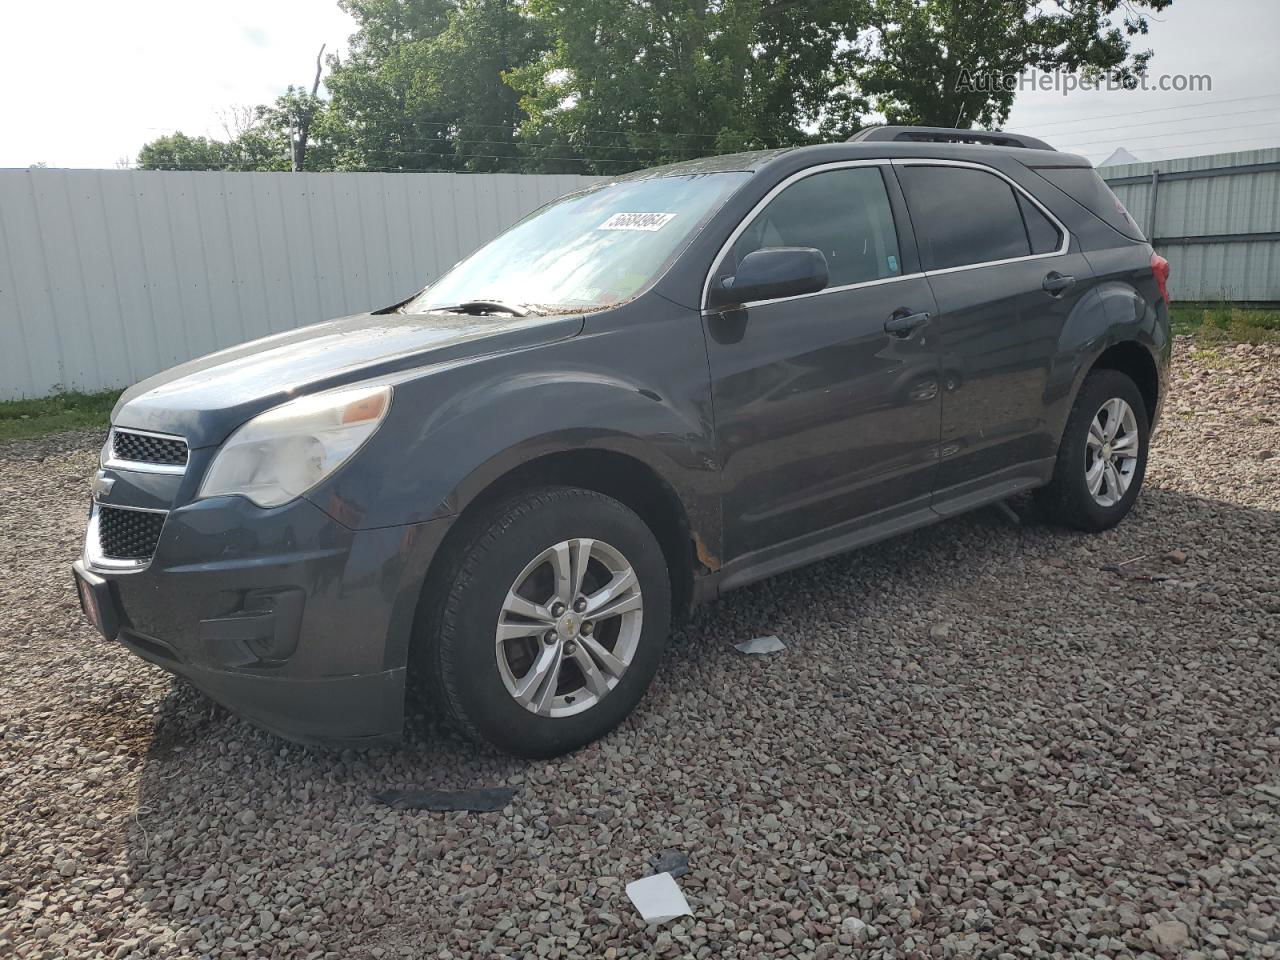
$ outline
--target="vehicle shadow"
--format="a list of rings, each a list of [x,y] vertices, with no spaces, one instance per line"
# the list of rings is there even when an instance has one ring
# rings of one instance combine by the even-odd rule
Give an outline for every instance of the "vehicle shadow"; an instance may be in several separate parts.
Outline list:
[[[610,736],[568,757],[528,763],[475,746],[414,709],[404,745],[349,750],[300,747],[254,729],[177,679],[160,707],[141,776],[136,815],[126,826],[127,866],[138,902],[185,950],[205,952],[229,938],[260,945],[259,954],[287,956],[332,948],[333,929],[341,929],[343,956],[360,956],[380,943],[393,951],[409,938],[427,952],[433,935],[421,901],[402,903],[379,889],[408,874],[431,890],[436,861],[463,843],[475,845],[475,870],[500,877],[522,859],[527,836],[567,828],[590,853],[606,840],[560,813],[575,788],[602,803],[625,801],[640,784],[660,783],[670,770],[661,745],[674,732],[708,723],[701,702],[710,683],[720,701],[735,696],[735,679],[769,667],[737,652],[731,643],[772,633],[811,657],[830,657],[833,676],[859,663],[862,642],[895,643],[921,661],[939,657],[946,637],[930,644],[931,627],[945,626],[961,602],[989,588],[992,577],[1040,579],[1046,593],[1074,592],[1082,582],[1154,606],[1222,592],[1241,573],[1217,562],[1236,537],[1275,542],[1280,535],[1280,512],[1213,501],[1150,485],[1129,519],[1116,530],[1093,536],[1051,529],[1033,518],[1029,499],[1014,503],[1019,521],[991,508],[752,585],[698,611],[677,632],[653,688],[632,717]],[[402,786],[462,789],[498,785],[517,787],[512,814],[436,814],[392,811],[371,799],[377,791]],[[786,728],[793,704],[774,698],[738,715],[716,711],[714,718],[735,728],[715,734],[749,744],[758,723]],[[841,713],[839,724],[865,724],[870,737],[879,721],[871,707]],[[510,892],[512,912],[536,911],[527,889]],[[1016,618],[1005,618],[1010,649],[1022,643]],[[1186,567],[1161,558],[1176,547],[1192,554]],[[873,635],[878,623],[892,624],[906,640]],[[833,680],[830,697],[857,697],[857,690]],[[651,849],[618,855],[638,869]],[[533,870],[573,871],[574,864],[533,865]],[[872,656],[866,670],[898,669]],[[430,920],[441,923],[451,910],[443,903]],[[874,609],[874,623],[860,619],[863,604]],[[761,766],[779,762],[761,755]]]

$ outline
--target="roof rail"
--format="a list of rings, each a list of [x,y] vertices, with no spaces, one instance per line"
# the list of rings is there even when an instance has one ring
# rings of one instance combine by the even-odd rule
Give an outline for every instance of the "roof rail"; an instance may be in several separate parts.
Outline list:
[[[1037,138],[1001,131],[971,130],[953,128],[895,125],[882,125],[865,128],[848,138],[848,142],[884,142],[895,141],[957,143],[966,143],[1045,150],[1055,150],[1049,144]]]

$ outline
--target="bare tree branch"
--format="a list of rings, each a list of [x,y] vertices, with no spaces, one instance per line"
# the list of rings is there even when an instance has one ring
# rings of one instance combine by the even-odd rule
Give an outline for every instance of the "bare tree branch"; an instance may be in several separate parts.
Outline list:
[[[322,58],[327,45],[323,43],[316,57],[316,68],[315,75],[311,91],[311,95],[313,98],[317,96],[321,78],[322,66]]]
[[[255,108],[248,105],[235,105],[227,108],[219,113],[221,124],[228,141],[234,141],[248,132],[255,126],[256,120]]]
[[[305,159],[310,126],[317,106],[318,89],[320,84],[322,71],[322,60],[327,44],[322,44],[316,58],[316,69],[309,99],[301,106],[292,143],[292,171],[298,172],[304,169]]]

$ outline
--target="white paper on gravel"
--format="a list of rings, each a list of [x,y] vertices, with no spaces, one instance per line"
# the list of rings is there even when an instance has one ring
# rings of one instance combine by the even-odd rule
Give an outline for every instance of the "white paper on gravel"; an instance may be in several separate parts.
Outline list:
[[[784,643],[776,636],[771,635],[756,638],[738,643],[734,645],[737,650],[744,654],[753,655],[770,654],[784,651],[786,648]]]
[[[661,924],[681,916],[693,914],[682,891],[670,873],[660,873],[627,884],[625,890],[628,897],[647,923],[654,924]]]

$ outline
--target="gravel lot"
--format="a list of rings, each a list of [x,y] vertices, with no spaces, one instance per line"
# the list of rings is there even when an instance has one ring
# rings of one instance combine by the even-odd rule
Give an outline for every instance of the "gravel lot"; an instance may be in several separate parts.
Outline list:
[[[256,731],[158,670],[95,638],[80,616],[67,567],[79,551],[98,438],[70,434],[0,448],[0,957],[48,957],[597,957],[1280,956],[1280,347],[1242,347],[1209,354],[1178,344],[1176,387],[1136,511],[1119,529],[1097,537],[1067,534],[986,511],[749,588],[702,612],[677,637],[649,697],[615,735],[566,759],[530,764],[482,752],[418,721],[407,747],[356,753],[302,749]],[[680,881],[696,915],[646,930],[622,892],[662,847],[688,851],[694,869]],[[494,814],[395,812],[369,799],[385,787],[517,785],[512,805]],[[743,657],[730,644],[766,632],[784,637],[790,649],[776,656]]]

